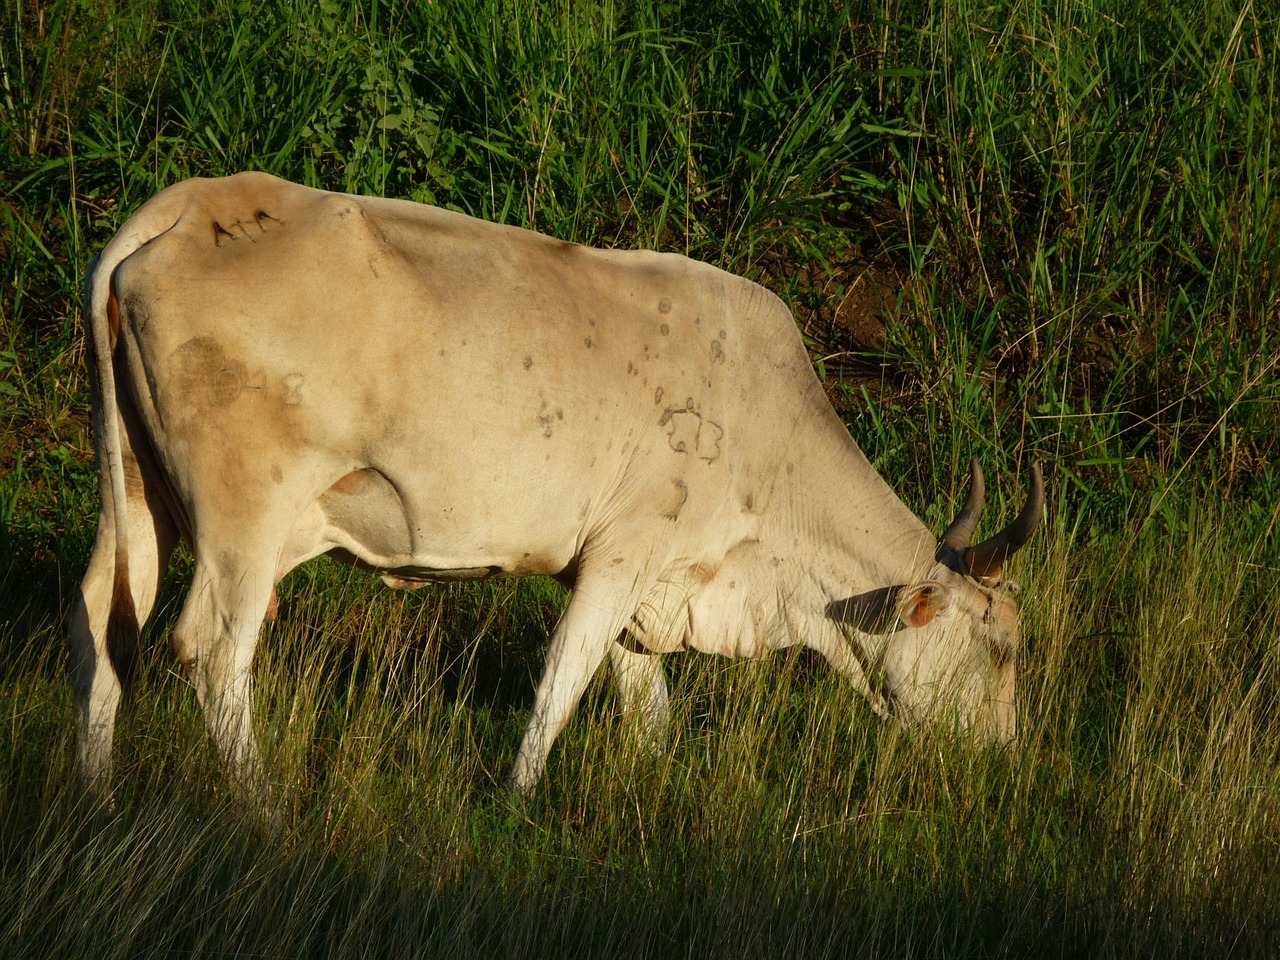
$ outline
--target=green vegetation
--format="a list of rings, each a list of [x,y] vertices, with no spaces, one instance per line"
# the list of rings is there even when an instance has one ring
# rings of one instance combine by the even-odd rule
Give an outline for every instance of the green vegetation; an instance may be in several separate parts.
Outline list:
[[[1004,0],[595,3],[440,0],[433,3],[147,0],[12,0],[0,18],[0,711],[0,950],[5,957],[268,956],[1274,956],[1280,949],[1280,239],[1280,17],[1257,1]],[[835,403],[882,474],[935,529],[959,503],[970,456],[987,464],[994,523],[1022,498],[1021,468],[1040,458],[1050,481],[1049,523],[1017,563],[1028,641],[1020,688],[1021,738],[1008,754],[882,726],[825,667],[800,654],[759,663],[668,657],[675,717],[670,750],[651,756],[633,746],[603,683],[559,742],[540,795],[518,803],[496,788],[517,746],[559,590],[536,580],[394,594],[343,568],[317,563],[286,581],[280,622],[266,631],[258,662],[260,732],[279,783],[275,817],[263,824],[227,794],[191,694],[164,647],[186,571],[177,568],[148,633],[137,704],[120,728],[116,809],[84,811],[72,787],[71,709],[58,621],[91,548],[96,495],[77,297],[88,260],[149,194],[178,178],[256,168],[328,188],[415,198],[587,243],[676,249],[762,281],[790,301]]]

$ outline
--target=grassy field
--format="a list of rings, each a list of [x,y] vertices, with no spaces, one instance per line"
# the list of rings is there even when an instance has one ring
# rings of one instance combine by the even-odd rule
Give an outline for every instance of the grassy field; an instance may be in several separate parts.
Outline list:
[[[1074,0],[594,3],[158,0],[12,0],[0,21],[0,749],[0,956],[18,958],[445,956],[1269,957],[1280,953],[1280,263],[1280,16],[1257,2]],[[800,653],[747,664],[694,655],[668,658],[674,717],[669,750],[637,748],[602,682],[557,744],[545,785],[527,802],[502,792],[563,592],[540,580],[389,593],[366,575],[318,561],[282,584],[282,617],[264,636],[256,666],[259,731],[278,784],[276,815],[265,823],[231,796],[166,640],[190,565],[180,556],[148,633],[136,704],[120,726],[115,809],[85,809],[73,789],[70,693],[58,619],[88,559],[97,507],[78,294],[87,262],[146,196],[176,179],[252,168],[330,188],[424,200],[586,243],[678,250],[759,280],[791,303],[831,397],[869,457],[925,522],[940,530],[962,499],[969,457],[987,465],[993,525],[1020,504],[1026,463],[1046,463],[1048,521],[1012,571],[1024,586],[1019,742],[1007,752],[885,726],[822,664]]]

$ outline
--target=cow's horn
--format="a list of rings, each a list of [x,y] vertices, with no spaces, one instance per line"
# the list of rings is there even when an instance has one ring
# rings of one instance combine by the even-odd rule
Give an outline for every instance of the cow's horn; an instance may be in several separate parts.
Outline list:
[[[1012,523],[999,533],[969,549],[964,556],[970,575],[976,579],[999,579],[1004,564],[1032,535],[1043,514],[1045,495],[1041,466],[1037,463],[1030,467],[1031,480],[1028,498],[1022,510]]]
[[[971,483],[970,490],[963,508],[941,537],[941,542],[946,546],[961,552],[969,547],[983,512],[985,501],[985,492],[984,477],[979,463],[975,458],[971,463]]]

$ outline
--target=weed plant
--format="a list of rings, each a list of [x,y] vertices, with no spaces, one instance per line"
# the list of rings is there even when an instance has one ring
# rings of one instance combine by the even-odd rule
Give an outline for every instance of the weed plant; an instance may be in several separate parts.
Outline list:
[[[0,954],[6,957],[267,956],[1274,956],[1280,949],[1280,685],[1280,533],[1280,203],[1276,203],[1280,18],[1256,0],[1135,5],[1112,0],[586,3],[439,0],[435,3],[13,0],[0,16],[0,637]],[[939,731],[906,733],[882,724],[825,666],[800,653],[748,664],[697,656],[667,658],[674,713],[669,747],[649,752],[634,744],[605,685],[594,686],[531,801],[515,801],[496,786],[513,758],[562,591],[543,581],[455,586],[400,595],[322,560],[284,582],[281,620],[266,630],[256,667],[259,728],[276,785],[269,817],[258,817],[225,788],[191,693],[164,647],[189,569],[180,557],[148,632],[137,703],[121,723],[115,808],[88,808],[73,791],[70,697],[58,621],[91,547],[97,499],[78,302],[88,260],[149,194],[178,179],[250,168],[333,189],[410,198],[588,243],[677,250],[760,280],[790,301],[832,398],[873,462],[928,524],[941,530],[961,499],[970,456],[987,464],[993,524],[1011,514],[1026,463],[1043,460],[1051,484],[1048,523],[1018,560],[1025,633],[1016,746],[994,752]]]

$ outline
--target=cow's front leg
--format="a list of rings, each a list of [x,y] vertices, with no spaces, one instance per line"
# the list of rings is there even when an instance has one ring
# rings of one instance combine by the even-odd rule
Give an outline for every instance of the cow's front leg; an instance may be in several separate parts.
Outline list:
[[[543,675],[537,687],[534,708],[508,783],[509,787],[522,794],[530,793],[542,777],[552,745],[570,718],[590,680],[601,664],[613,641],[629,620],[640,596],[639,579],[631,570],[623,574],[623,564],[617,563],[607,576],[592,576],[585,564],[566,609],[554,631],[549,646]]]
[[[660,657],[656,654],[630,650],[621,639],[613,642],[609,650],[610,664],[624,715],[636,724],[639,735],[647,745],[658,746],[665,741],[669,715],[668,693]]]

